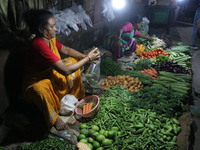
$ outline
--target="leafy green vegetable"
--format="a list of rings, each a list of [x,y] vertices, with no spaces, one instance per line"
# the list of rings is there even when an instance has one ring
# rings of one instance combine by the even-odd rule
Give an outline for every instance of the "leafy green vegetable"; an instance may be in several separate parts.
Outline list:
[[[146,58],[142,59],[136,59],[133,64],[133,66],[134,70],[138,71],[150,68],[152,64],[151,60],[149,59],[144,59]]]
[[[74,150],[73,145],[68,143],[67,141],[61,140],[57,138],[49,138],[33,143],[26,144],[18,146],[16,150],[45,150],[43,149],[50,150]]]
[[[102,61],[100,67],[101,75],[112,76],[119,75],[121,71],[121,67],[115,62],[111,60],[106,59]]]

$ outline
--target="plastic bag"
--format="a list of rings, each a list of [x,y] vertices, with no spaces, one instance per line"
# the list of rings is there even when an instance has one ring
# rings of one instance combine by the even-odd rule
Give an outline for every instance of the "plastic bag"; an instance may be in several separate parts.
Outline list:
[[[62,33],[68,36],[71,32],[71,31],[68,27],[67,25],[63,25],[63,28],[61,28],[61,33]]]
[[[150,21],[146,18],[148,17],[143,17],[142,25],[143,26],[139,29],[147,33],[149,32],[149,23]]]
[[[74,11],[78,18],[78,20],[77,24],[80,24],[83,29],[86,30],[87,30],[87,28],[86,24],[87,24],[91,27],[93,27],[93,24],[90,18],[86,13],[82,6],[80,5],[76,6],[71,7],[71,10]]]
[[[150,0],[148,1],[148,5],[149,5],[153,6],[157,4],[157,0]]]
[[[93,27],[93,24],[90,18],[86,13],[82,6],[80,5],[76,6],[74,6],[70,8],[67,8],[62,11],[57,10],[54,8],[52,9],[52,13],[53,11],[57,24],[56,22],[56,27],[58,31],[57,30],[57,34],[62,33],[68,36],[71,32],[70,28],[74,29],[75,31],[79,31],[79,27],[76,25],[80,25],[84,30],[87,30],[87,28],[86,24],[90,26],[91,27]]]
[[[100,64],[101,62],[100,57],[99,59],[91,63],[89,67],[86,72],[86,75],[85,76],[87,81],[90,85],[91,86],[95,88],[99,87],[98,86],[98,83],[100,79]]]
[[[61,115],[66,115],[73,111],[74,111],[75,107],[75,105],[78,101],[78,99],[74,96],[70,94],[68,94],[64,96],[61,100],[60,106],[60,110],[59,111]]]
[[[115,15],[114,14],[112,5],[110,1],[106,0],[104,0],[103,5],[104,9],[103,9],[102,13],[105,18],[107,18],[108,21],[111,21],[115,19]]]

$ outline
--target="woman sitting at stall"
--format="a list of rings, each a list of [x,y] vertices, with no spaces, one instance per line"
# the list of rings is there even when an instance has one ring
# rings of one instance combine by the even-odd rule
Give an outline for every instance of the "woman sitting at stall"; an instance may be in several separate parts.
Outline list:
[[[91,51],[88,55],[83,54],[69,47],[67,47],[58,42],[55,37],[56,35],[56,21],[52,13],[46,10],[40,9],[42,10],[31,10],[25,13],[24,18],[30,29],[30,32],[36,35],[31,44],[29,51],[27,52],[26,67],[26,74],[23,85],[23,90],[25,98],[35,104],[43,114],[47,124],[50,129],[53,125],[57,130],[64,130],[68,128],[65,122],[60,118],[59,113],[60,102],[63,96],[67,94],[74,95],[78,99],[82,99],[85,95],[84,88],[82,82],[80,69],[83,65],[100,57],[100,53],[96,48]],[[68,56],[68,57],[62,60],[59,53],[62,53]]]
[[[116,32],[111,32],[106,35],[104,42],[104,47],[111,50],[113,54],[116,59],[123,57],[125,55],[130,55],[134,52],[135,52],[137,42],[135,38],[135,37],[139,37],[144,38],[148,40],[152,40],[152,38],[148,36],[146,36],[142,34],[138,31],[141,27],[143,19],[141,16],[138,15],[133,18],[132,23],[130,22],[126,22],[122,24],[117,28]]]

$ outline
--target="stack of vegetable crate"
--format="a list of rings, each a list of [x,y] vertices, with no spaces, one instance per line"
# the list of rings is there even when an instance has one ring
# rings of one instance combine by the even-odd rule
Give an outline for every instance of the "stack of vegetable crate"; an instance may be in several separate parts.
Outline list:
[[[151,49],[148,48],[143,51],[138,51],[138,59],[132,63],[132,70],[123,70],[113,60],[103,60],[101,66],[101,74],[108,76],[105,80],[102,86],[106,87],[104,93],[100,95],[100,102],[101,108],[95,117],[83,120],[80,125],[80,133],[79,140],[87,144],[92,149],[97,149],[126,150],[130,149],[135,150],[175,150],[179,148],[177,144],[177,137],[181,130],[181,126],[178,119],[187,109],[186,107],[187,101],[191,87],[191,69],[190,62],[189,47],[179,44],[167,50],[160,47],[158,47]],[[95,126],[97,129],[90,129]],[[103,142],[103,140],[110,141],[108,142]],[[101,140],[97,137],[102,137]]]

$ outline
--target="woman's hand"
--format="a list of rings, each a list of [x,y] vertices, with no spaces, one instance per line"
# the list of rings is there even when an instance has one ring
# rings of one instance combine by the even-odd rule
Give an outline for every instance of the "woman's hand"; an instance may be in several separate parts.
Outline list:
[[[92,51],[91,50],[87,56],[88,57],[90,61],[92,61],[98,58],[100,58],[100,52],[98,48],[94,48]]]

